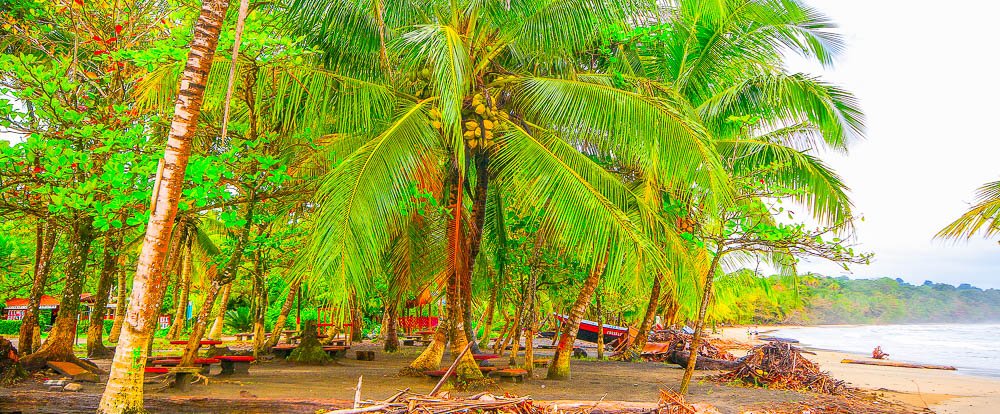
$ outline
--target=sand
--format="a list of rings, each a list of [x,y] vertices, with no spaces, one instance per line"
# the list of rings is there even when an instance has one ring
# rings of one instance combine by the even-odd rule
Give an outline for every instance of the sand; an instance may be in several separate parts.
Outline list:
[[[874,366],[841,363],[841,359],[870,359],[870,355],[862,355],[816,349],[804,347],[818,355],[808,357],[836,378],[846,381],[855,387],[884,392],[886,397],[898,400],[914,406],[929,408],[937,413],[992,414],[1000,412],[1000,379],[989,378],[966,375],[959,371],[950,371]],[[720,337],[747,342],[746,328],[723,328]],[[759,332],[763,333],[781,327],[758,327]],[[739,357],[740,351],[732,351]]]

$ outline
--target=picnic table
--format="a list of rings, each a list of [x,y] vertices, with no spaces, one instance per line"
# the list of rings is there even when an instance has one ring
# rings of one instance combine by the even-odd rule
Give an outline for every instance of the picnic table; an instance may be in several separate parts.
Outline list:
[[[435,334],[435,331],[429,330],[424,330],[416,333],[423,341],[429,341],[431,337]]]
[[[285,342],[290,344],[291,342],[292,344],[292,336],[298,332],[297,330],[283,330],[281,333],[286,336],[285,337]]]
[[[204,346],[211,346],[220,345],[224,342],[217,340],[200,340],[199,343],[199,348],[196,352],[200,351],[200,348]],[[177,345],[187,345],[188,340],[177,340],[173,341],[170,341],[170,344]]]

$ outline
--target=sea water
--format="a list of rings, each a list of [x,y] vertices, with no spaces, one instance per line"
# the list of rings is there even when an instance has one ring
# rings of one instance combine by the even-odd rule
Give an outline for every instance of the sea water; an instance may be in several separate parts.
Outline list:
[[[960,373],[982,376],[1000,377],[1000,324],[919,324],[915,325],[826,326],[789,328],[767,333],[770,335],[798,339],[802,346],[869,355],[876,346],[881,346],[883,352],[890,354],[889,359],[904,362],[950,365],[958,368]]]

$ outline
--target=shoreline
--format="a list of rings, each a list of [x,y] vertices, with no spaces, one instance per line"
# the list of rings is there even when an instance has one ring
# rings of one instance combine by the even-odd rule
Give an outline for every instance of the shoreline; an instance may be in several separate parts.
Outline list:
[[[817,353],[807,358],[819,364],[822,370],[827,371],[835,378],[845,381],[852,386],[884,394],[888,397],[914,406],[927,408],[939,413],[987,414],[996,412],[1000,402],[1000,379],[958,371],[948,371],[850,364],[844,364],[840,362],[844,358],[870,360],[870,355],[804,346],[799,347]],[[765,342],[755,339],[747,341],[746,326],[721,328],[716,337],[758,345]],[[769,325],[757,327],[759,334],[772,333],[778,330],[811,327],[796,325],[785,326]],[[739,350],[731,350],[736,356],[743,356]],[[862,326],[858,325],[836,325],[841,326]]]

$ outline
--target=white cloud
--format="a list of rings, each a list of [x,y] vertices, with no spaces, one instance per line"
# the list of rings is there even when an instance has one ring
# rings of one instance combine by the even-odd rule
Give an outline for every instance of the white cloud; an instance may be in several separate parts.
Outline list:
[[[794,58],[791,69],[818,74],[853,91],[858,96],[867,116],[867,139],[853,146],[849,157],[823,153],[823,157],[842,174],[851,188],[857,211],[867,219],[857,227],[862,249],[877,253],[871,266],[855,266],[851,277],[900,277],[915,284],[927,279],[955,284],[968,282],[981,287],[1000,288],[1000,248],[995,241],[981,240],[957,244],[932,240],[936,232],[967,209],[977,186],[1000,178],[1000,129],[991,123],[1000,117],[1000,87],[994,17],[1000,13],[1000,2],[960,0],[947,3],[893,0],[806,0],[840,24],[849,44],[837,67],[827,71]],[[804,264],[801,269],[838,275],[844,272],[829,264]]]

